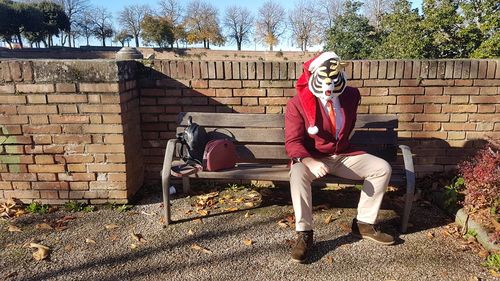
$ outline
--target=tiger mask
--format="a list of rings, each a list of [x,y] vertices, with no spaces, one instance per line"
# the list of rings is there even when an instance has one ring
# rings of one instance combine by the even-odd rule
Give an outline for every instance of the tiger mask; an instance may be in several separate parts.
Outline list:
[[[308,83],[308,87],[312,94],[323,101],[327,101],[339,96],[344,90],[346,86],[346,78],[343,70],[349,64],[346,62],[342,62],[336,54],[332,52],[325,52],[319,56],[310,64],[309,69],[311,73]]]

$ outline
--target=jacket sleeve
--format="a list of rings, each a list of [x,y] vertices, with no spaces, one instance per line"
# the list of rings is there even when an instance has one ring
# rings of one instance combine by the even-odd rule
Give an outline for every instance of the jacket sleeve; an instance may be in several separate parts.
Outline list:
[[[306,149],[305,145],[305,139],[307,135],[305,128],[305,122],[303,117],[294,103],[290,100],[287,105],[285,116],[285,147],[287,154],[290,158],[298,158],[311,157],[310,152]]]
[[[357,110],[360,103],[361,97],[361,96],[358,89],[355,89],[356,95],[354,102],[354,108],[353,113],[354,111],[353,117],[353,121],[352,121],[349,133],[349,139],[352,137],[357,119]]]

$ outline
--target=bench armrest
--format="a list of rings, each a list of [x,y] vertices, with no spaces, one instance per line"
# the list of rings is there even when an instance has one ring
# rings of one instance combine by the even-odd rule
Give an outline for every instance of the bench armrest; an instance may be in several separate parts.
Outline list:
[[[165,224],[169,225],[170,221],[170,197],[169,190],[170,182],[169,184],[170,178],[170,172],[175,151],[176,144],[180,141],[177,139],[170,139],[167,143],[164,159],[163,166],[161,173],[162,179],[162,190],[163,196],[164,212],[164,216]]]
[[[405,206],[403,215],[403,219],[401,228],[401,232],[404,233],[406,232],[408,225],[409,215],[410,217],[411,206],[413,202],[414,193],[415,189],[415,174],[412,154],[410,148],[406,145],[398,145],[402,152],[405,169],[407,186],[406,187]]]

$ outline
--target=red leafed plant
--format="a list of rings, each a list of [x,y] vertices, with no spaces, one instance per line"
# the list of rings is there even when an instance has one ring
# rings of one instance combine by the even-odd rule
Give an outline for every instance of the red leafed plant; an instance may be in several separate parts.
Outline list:
[[[465,191],[464,206],[471,216],[478,220],[492,232],[492,239],[498,243],[500,236],[500,226],[499,222],[500,216],[500,148],[497,143],[489,142],[483,149],[479,150],[473,158],[460,164],[459,171],[465,182]]]

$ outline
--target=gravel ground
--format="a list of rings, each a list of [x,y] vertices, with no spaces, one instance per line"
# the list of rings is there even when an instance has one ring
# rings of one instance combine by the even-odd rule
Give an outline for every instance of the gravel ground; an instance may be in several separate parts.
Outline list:
[[[484,260],[463,241],[445,233],[452,226],[450,219],[433,206],[421,203],[415,204],[409,233],[398,235],[397,230],[398,214],[392,210],[398,206],[396,196],[387,195],[379,217],[383,229],[400,236],[396,246],[381,246],[369,241],[357,240],[348,235],[350,222],[355,213],[355,202],[359,193],[350,191],[315,191],[316,205],[315,247],[312,255],[306,264],[296,264],[289,260],[290,240],[294,239],[294,230],[287,226],[292,209],[286,189],[264,189],[258,193],[248,189],[220,191],[217,197],[219,209],[204,208],[211,213],[202,219],[196,219],[197,214],[192,206],[199,197],[178,197],[173,202],[174,219],[183,221],[164,228],[161,223],[161,193],[156,190],[142,195],[132,210],[124,212],[102,207],[91,213],[70,213],[58,211],[45,215],[24,215],[14,220],[0,220],[0,280],[255,280],[496,280],[480,263]],[[31,242],[37,242],[51,248],[51,253],[48,259],[36,262],[32,257],[33,250],[27,246]],[[69,215],[63,222],[67,229],[40,229],[40,223],[46,223],[54,227],[56,221]],[[8,232],[8,226],[13,224],[21,228],[23,232]],[[246,210],[230,211],[242,207],[250,208]],[[243,202],[233,203],[243,198]]]

